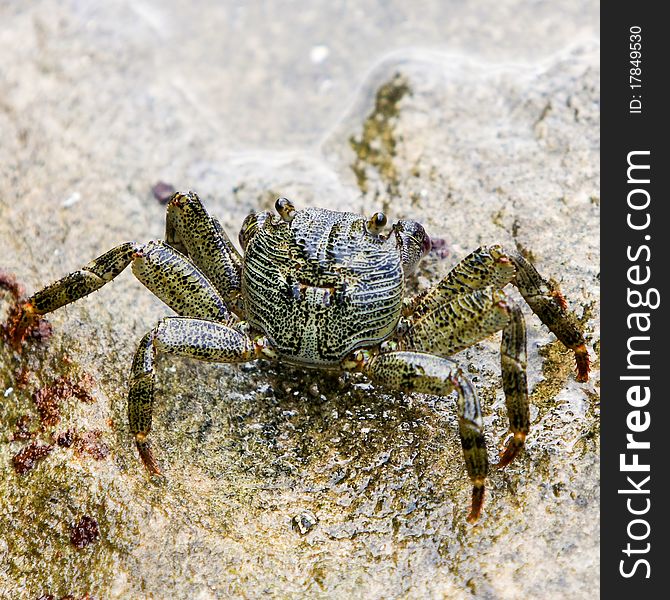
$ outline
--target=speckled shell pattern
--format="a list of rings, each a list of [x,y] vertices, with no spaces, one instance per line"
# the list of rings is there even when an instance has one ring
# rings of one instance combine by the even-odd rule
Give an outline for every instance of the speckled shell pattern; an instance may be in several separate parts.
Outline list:
[[[336,367],[353,349],[381,342],[393,334],[401,314],[404,285],[404,277],[400,255],[395,249],[395,235],[386,239],[366,232],[365,219],[355,214],[311,208],[297,212],[289,223],[273,215],[259,214],[258,229],[246,248],[242,278],[242,289],[247,317],[250,323],[264,332],[273,343],[279,356],[286,362],[308,367]]]

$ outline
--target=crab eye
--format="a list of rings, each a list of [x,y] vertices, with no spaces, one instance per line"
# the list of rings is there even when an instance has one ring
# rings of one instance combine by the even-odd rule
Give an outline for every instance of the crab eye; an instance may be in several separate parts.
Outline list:
[[[387,219],[386,215],[382,212],[377,212],[370,217],[366,223],[366,228],[368,232],[374,235],[378,235],[387,224]]]
[[[275,204],[275,208],[277,212],[283,221],[290,223],[295,216],[295,208],[291,201],[283,197],[281,197],[276,200]]]

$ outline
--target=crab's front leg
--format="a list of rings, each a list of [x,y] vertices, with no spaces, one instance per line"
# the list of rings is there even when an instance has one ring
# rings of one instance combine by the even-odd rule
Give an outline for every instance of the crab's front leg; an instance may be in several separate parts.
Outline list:
[[[241,295],[242,258],[217,220],[210,216],[195,192],[176,192],[168,203],[166,219],[166,242],[184,254],[204,273],[221,295],[229,309],[239,316],[243,316],[243,309]]]
[[[473,485],[471,508],[467,519],[470,523],[476,521],[480,515],[483,502],[488,463],[480,405],[473,385],[460,368],[451,360],[423,353],[396,351],[373,356],[361,369],[374,381],[396,390],[417,392],[445,396],[456,390],[458,397],[459,430],[467,471]]]
[[[151,428],[155,378],[155,362],[158,354],[162,353],[213,362],[232,363],[246,362],[255,359],[263,350],[262,343],[256,343],[244,333],[235,328],[219,323],[202,319],[183,317],[170,317],[164,319],[152,330],[142,338],[133,361],[128,400],[128,415],[131,434],[135,437],[137,447],[143,462],[150,472],[159,474],[160,470],[151,450],[147,437]]]

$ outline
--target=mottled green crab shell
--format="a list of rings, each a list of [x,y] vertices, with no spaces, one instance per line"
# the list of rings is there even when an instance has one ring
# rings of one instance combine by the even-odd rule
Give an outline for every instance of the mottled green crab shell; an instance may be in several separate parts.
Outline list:
[[[354,349],[377,344],[392,335],[400,318],[404,291],[404,273],[395,235],[380,236],[368,231],[365,218],[357,214],[314,208],[297,211],[289,223],[269,213],[255,214],[255,229],[247,242],[242,275],[242,290],[247,318],[250,324],[264,332],[273,343],[282,361],[307,367],[334,368]]]

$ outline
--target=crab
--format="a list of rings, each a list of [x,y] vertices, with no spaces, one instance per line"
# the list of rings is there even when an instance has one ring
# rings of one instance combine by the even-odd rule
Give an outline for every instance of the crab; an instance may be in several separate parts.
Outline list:
[[[380,211],[368,218],[353,213],[314,208],[298,210],[284,197],[275,202],[276,214],[268,211],[249,214],[239,232],[240,254],[216,219],[210,216],[195,192],[175,193],[168,202],[165,241],[125,242],[23,301],[9,332],[17,348],[29,329],[40,317],[93,292],[115,278],[130,264],[137,279],[179,315],[164,318],[141,339],[132,364],[128,397],[129,427],[142,461],[151,474],[162,473],[149,443],[158,353],[236,364],[265,357],[302,368],[361,372],[375,384],[392,390],[447,396],[456,391],[459,431],[465,464],[473,488],[467,521],[474,522],[480,517],[489,466],[481,410],[475,387],[451,356],[502,329],[501,368],[510,435],[496,465],[506,467],[523,449],[530,422],[526,370],[526,333],[523,313],[503,288],[513,283],[535,314],[576,357],[578,381],[588,380],[589,358],[580,324],[554,283],[549,283],[521,253],[495,245],[478,248],[461,261],[435,286],[408,300],[404,297],[406,278],[432,246],[424,227],[414,220],[399,220],[385,233],[388,218]]]

